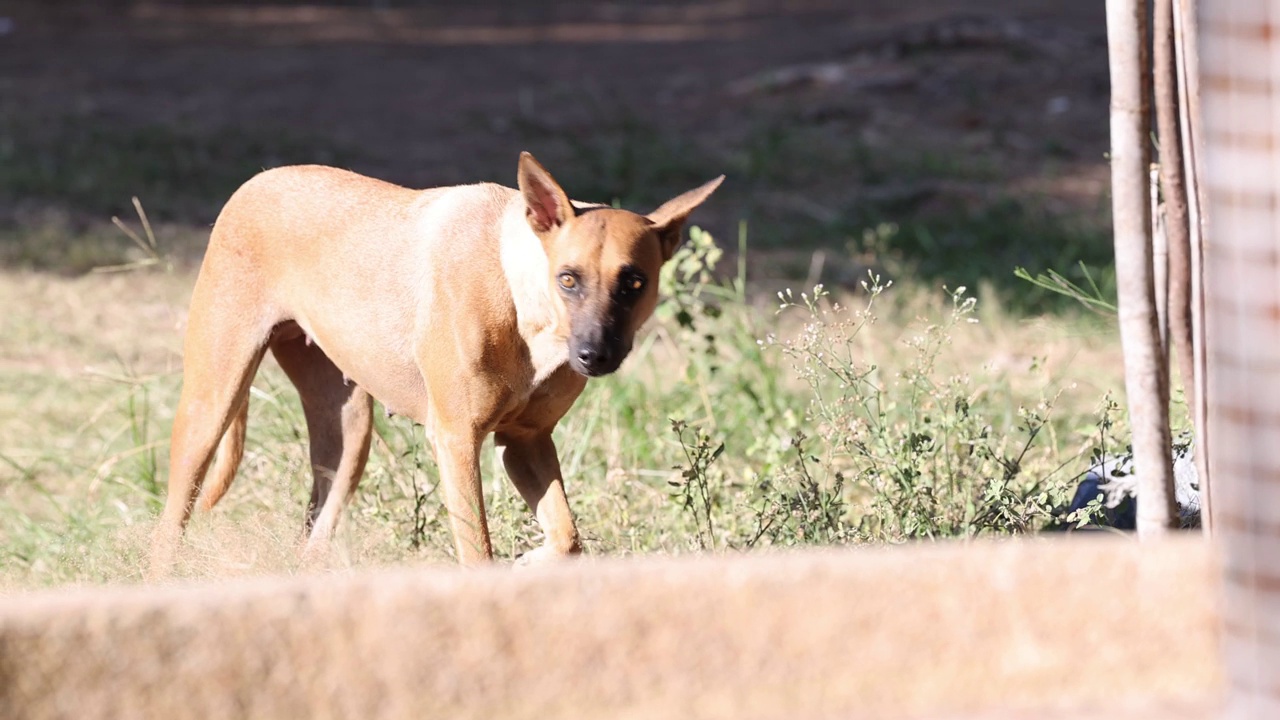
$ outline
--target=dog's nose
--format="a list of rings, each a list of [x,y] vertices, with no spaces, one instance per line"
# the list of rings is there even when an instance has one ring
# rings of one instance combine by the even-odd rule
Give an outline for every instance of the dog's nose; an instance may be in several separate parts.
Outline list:
[[[594,371],[607,367],[611,359],[611,354],[607,348],[603,347],[594,347],[585,345],[580,347],[577,352],[578,359],[583,366],[588,369]]]

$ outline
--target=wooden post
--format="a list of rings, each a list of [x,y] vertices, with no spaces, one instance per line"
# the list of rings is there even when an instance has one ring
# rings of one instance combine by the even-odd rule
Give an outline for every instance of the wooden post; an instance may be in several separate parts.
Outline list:
[[[1170,345],[1169,324],[1171,283],[1174,279],[1170,277],[1170,251],[1166,225],[1166,208],[1160,197],[1161,171],[1158,165],[1152,165],[1149,174],[1150,209],[1152,221],[1152,254],[1154,289],[1154,301],[1160,344],[1158,351],[1161,357],[1168,358]]]
[[[1154,5],[1153,58],[1154,89],[1159,145],[1160,184],[1164,210],[1163,224],[1168,253],[1168,296],[1167,315],[1170,347],[1176,359],[1188,407],[1194,409],[1195,375],[1192,346],[1190,286],[1191,270],[1187,201],[1183,167],[1182,140],[1179,127],[1178,106],[1178,87],[1174,46],[1174,17],[1173,0],[1156,0]]]
[[[1159,536],[1176,525],[1168,413],[1168,364],[1161,345],[1155,308],[1150,209],[1147,197],[1149,157],[1150,67],[1146,42],[1148,30],[1145,0],[1107,0],[1106,6],[1111,85],[1111,171],[1119,320],[1125,367],[1125,381],[1138,483],[1137,527],[1140,538]]]
[[[1197,39],[1197,0],[1173,0],[1174,44],[1178,85],[1180,130],[1188,215],[1191,314],[1194,393],[1191,397],[1193,422],[1195,430],[1195,464],[1198,477],[1202,528],[1206,534],[1213,534],[1213,489],[1209,459],[1211,442],[1208,418],[1207,365],[1204,286],[1204,238],[1207,225],[1205,190],[1202,181],[1202,145],[1200,135],[1199,57]]]

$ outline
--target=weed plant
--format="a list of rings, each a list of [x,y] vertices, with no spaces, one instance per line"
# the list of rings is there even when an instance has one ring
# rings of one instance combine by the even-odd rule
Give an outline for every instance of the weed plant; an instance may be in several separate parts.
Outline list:
[[[866,337],[876,331],[878,305],[891,284],[870,273],[854,308],[837,301],[820,285],[798,297],[790,290],[779,293],[779,313],[798,316],[800,329],[786,337],[770,332],[759,343],[767,355],[753,355],[761,374],[777,376],[779,355],[805,389],[796,395],[801,404],[781,413],[790,422],[760,424],[752,435],[779,440],[745,446],[747,465],[739,479],[711,467],[726,451],[726,442],[677,419],[671,424],[686,455],[674,493],[695,529],[696,546],[751,547],[763,542],[776,545],[888,542],[1033,532],[1057,522],[1086,523],[1094,508],[1063,518],[1058,511],[1071,500],[1079,475],[1067,472],[1050,423],[1061,390],[1046,388],[1041,398],[1018,405],[1012,416],[1002,409],[1009,398],[993,397],[991,377],[976,381],[974,371],[944,371],[941,359],[958,335],[977,322],[976,301],[963,287],[945,292],[947,306],[937,319],[920,319],[906,336],[887,370],[876,355],[879,344]],[[718,259],[704,234],[698,234],[676,259],[675,266],[685,279],[696,274],[691,267]],[[723,515],[752,515],[754,522],[736,523],[745,533],[724,528],[716,535],[717,507]],[[673,300],[682,313],[699,304],[675,292]]]

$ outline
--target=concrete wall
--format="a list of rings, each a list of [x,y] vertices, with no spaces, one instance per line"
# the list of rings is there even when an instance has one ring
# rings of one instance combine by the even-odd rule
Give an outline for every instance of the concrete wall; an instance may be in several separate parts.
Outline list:
[[[587,561],[539,570],[427,568],[251,581],[194,587],[90,589],[11,598],[0,603],[0,718],[579,718],[1090,717],[1202,717],[1214,708],[1221,682],[1217,651],[1214,570],[1204,542],[1192,536],[1141,547],[1128,539],[1096,537],[964,545],[952,544],[771,556]]]

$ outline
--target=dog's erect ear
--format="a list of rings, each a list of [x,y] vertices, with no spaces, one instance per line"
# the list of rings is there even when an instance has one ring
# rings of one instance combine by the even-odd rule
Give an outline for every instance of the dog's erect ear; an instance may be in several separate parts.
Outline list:
[[[575,211],[567,195],[546,169],[528,152],[521,152],[518,169],[518,186],[526,205],[526,214],[528,222],[536,234],[542,237],[561,226],[574,216]]]
[[[686,192],[668,201],[647,216],[654,225],[661,242],[663,261],[671,259],[682,240],[682,229],[685,221],[692,211],[705,201],[724,179],[722,175],[697,188]]]

